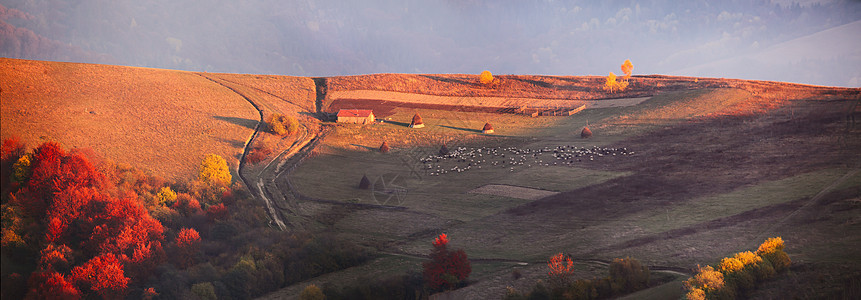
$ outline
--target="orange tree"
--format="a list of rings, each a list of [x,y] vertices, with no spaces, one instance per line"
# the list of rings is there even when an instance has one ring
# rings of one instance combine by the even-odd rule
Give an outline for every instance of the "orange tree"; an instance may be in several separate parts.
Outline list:
[[[460,286],[466,282],[471,271],[470,263],[465,252],[461,249],[454,251],[450,251],[447,247],[449,241],[446,234],[440,234],[433,242],[433,249],[429,256],[430,260],[423,263],[424,270],[423,274],[426,282],[432,290],[450,289]]]

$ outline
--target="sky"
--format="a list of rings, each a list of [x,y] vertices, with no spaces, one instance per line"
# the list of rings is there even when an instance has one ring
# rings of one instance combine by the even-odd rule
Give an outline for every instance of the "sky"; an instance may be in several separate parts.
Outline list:
[[[305,76],[327,76],[381,73],[479,73],[485,69],[497,74],[602,75],[621,73],[620,64],[629,58],[634,65],[634,74],[659,74],[785,81],[821,85],[861,87],[861,0],[701,1],[643,0],[613,1],[450,0],[446,1],[384,0],[343,1],[217,0],[206,1],[174,0],[129,1],[125,0],[0,0],[0,53],[1,57],[112,64],[197,71]]]

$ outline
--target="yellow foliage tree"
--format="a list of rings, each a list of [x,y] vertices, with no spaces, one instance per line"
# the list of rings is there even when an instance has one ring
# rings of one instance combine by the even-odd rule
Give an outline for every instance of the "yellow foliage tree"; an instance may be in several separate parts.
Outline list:
[[[29,153],[22,156],[13,164],[12,169],[12,180],[22,183],[30,176],[30,168],[31,162]]]
[[[624,90],[628,86],[628,82],[624,81],[617,81],[617,76],[612,72],[610,72],[606,79],[604,87],[604,89],[608,91],[613,92]]]
[[[266,123],[268,128],[271,132],[279,135],[283,135],[292,134],[298,131],[299,126],[298,122],[295,118],[291,116],[287,116],[277,113],[273,113],[267,118]]]
[[[704,291],[719,290],[724,287],[724,276],[722,273],[715,270],[710,265],[705,267],[700,267],[696,275],[688,279],[685,283],[686,287],[691,290],[696,288]]]
[[[218,184],[226,186],[229,185],[232,179],[226,160],[221,156],[214,154],[207,154],[202,161],[199,171],[198,177],[201,181],[213,184]]]
[[[485,70],[480,74],[479,79],[480,83],[486,85],[490,85],[493,81],[494,80],[493,76],[490,71]]]
[[[783,251],[784,247],[784,242],[781,237],[772,237],[774,238],[769,238],[761,244],[756,252],[757,255],[762,255],[776,252],[777,251]]]
[[[157,203],[163,206],[171,206],[175,202],[177,198],[177,194],[169,187],[162,187],[156,197]]]
[[[625,60],[625,62],[621,65],[621,69],[624,74],[625,74],[624,79],[626,80],[630,78],[632,74],[633,66],[630,60]]]

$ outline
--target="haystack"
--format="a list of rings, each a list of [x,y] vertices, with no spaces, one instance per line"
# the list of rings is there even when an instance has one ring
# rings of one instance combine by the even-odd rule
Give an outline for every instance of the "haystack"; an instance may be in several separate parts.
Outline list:
[[[582,131],[581,132],[581,138],[588,138],[592,137],[592,133],[590,129],[588,127],[584,127]]]
[[[494,128],[488,123],[486,123],[483,128],[482,131],[482,133],[486,134],[490,134],[494,133]]]
[[[381,145],[379,149],[381,153],[387,153],[390,149],[386,141],[384,141]]]
[[[408,126],[411,128],[422,128],[425,126],[420,115],[417,113],[416,113],[413,118],[411,124]]]
[[[439,155],[445,155],[449,154],[449,150],[446,145],[445,143],[444,143],[439,150]]]
[[[369,189],[370,185],[370,182],[366,175],[363,175],[363,176],[360,181],[359,186],[360,189],[365,189],[365,190]]]

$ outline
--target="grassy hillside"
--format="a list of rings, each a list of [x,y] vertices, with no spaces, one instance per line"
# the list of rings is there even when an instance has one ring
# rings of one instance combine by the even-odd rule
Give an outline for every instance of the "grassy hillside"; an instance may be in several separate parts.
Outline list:
[[[177,179],[189,179],[196,175],[198,163],[204,154],[214,153],[225,157],[234,169],[238,164],[238,160],[259,119],[259,114],[251,104],[239,94],[203,76],[212,76],[247,86],[250,96],[259,98],[265,110],[291,112],[298,117],[298,111],[313,112],[314,86],[310,79],[284,76],[262,76],[196,73],[179,71],[102,65],[65,63],[4,59],[0,60],[2,98],[2,138],[17,136],[34,147],[44,141],[57,141],[69,148],[90,148],[116,162],[125,163],[163,177]]]

